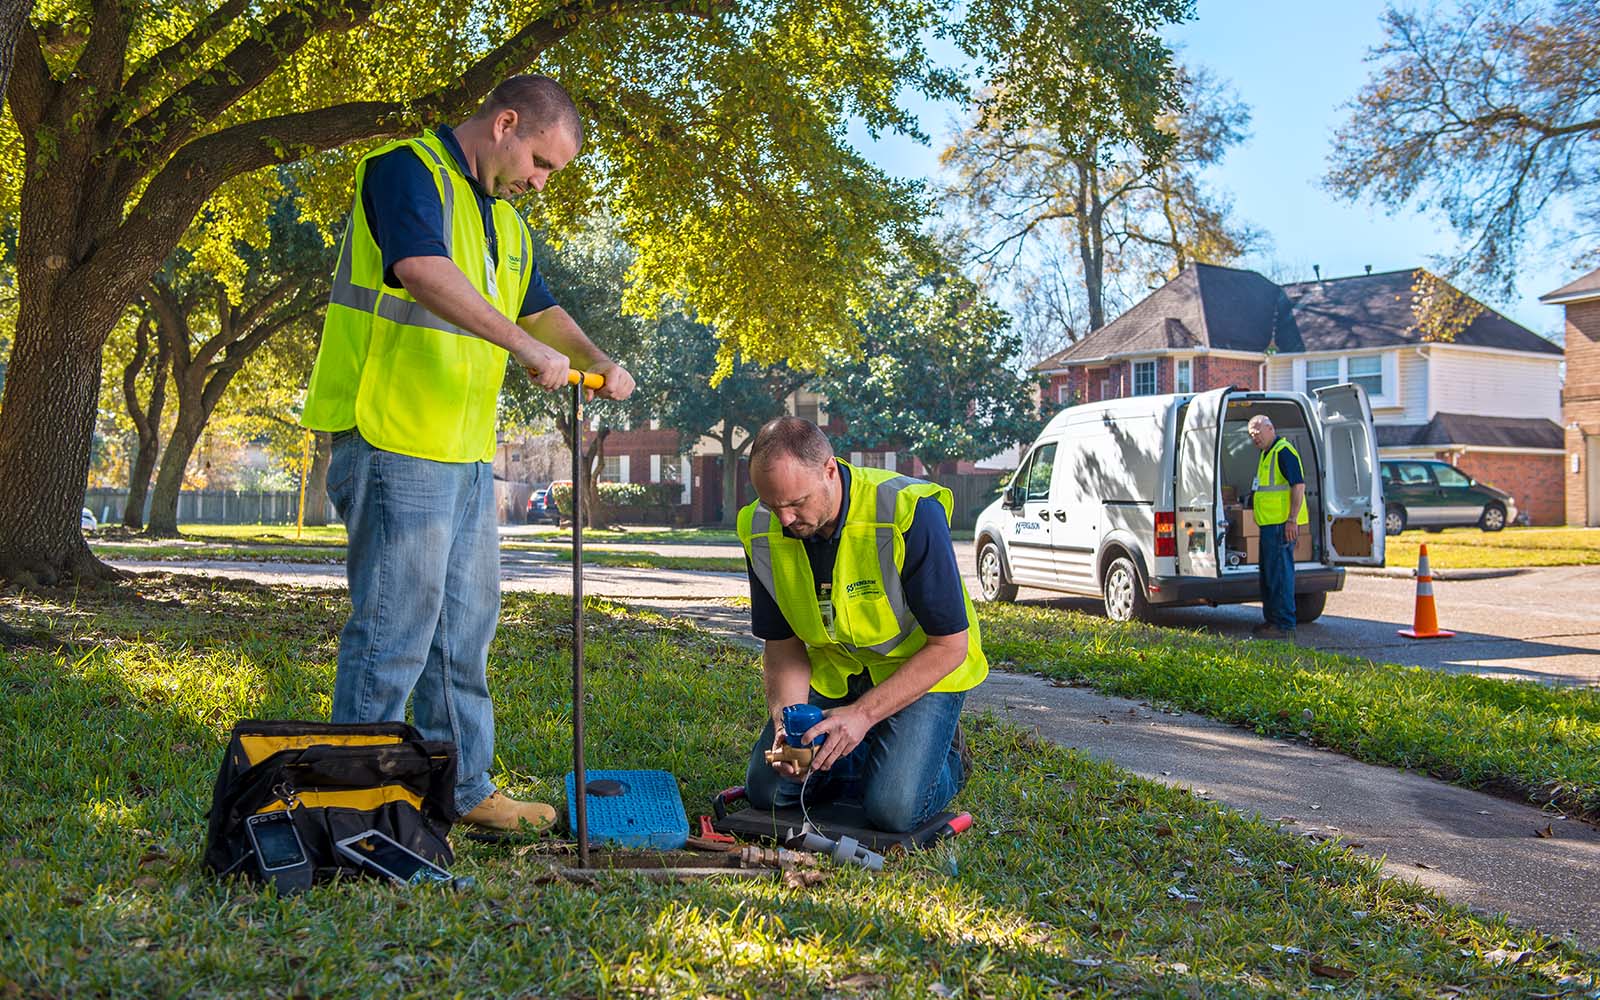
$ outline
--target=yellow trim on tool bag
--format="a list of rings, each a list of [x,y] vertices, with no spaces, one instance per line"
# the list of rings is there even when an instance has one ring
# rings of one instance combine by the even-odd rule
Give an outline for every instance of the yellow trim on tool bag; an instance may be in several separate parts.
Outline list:
[[[317,808],[347,808],[359,810],[371,810],[392,802],[407,802],[420,811],[422,806],[422,798],[403,786],[395,785],[387,785],[378,787],[328,791],[298,791],[294,794],[296,807]],[[280,799],[258,809],[258,813],[274,812],[291,808],[289,804]]]
[[[240,735],[239,742],[251,765],[255,765],[275,753],[292,749],[302,749],[319,745],[355,746],[393,745],[402,742],[401,737],[390,734],[331,735],[324,733],[283,736]]]

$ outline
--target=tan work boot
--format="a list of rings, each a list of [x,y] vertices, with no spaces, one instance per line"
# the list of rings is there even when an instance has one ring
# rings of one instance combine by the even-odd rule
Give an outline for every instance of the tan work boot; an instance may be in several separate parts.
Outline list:
[[[543,832],[553,825],[556,815],[555,810],[548,803],[514,800],[497,790],[461,818],[460,822],[485,829],[506,832]]]

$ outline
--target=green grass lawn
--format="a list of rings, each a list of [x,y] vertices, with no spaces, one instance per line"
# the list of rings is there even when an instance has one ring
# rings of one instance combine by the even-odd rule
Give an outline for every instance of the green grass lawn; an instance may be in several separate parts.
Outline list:
[[[1434,533],[1412,529],[1386,540],[1386,564],[1391,567],[1416,568],[1420,542],[1428,545],[1431,569],[1508,568],[1600,564],[1600,529],[1509,527],[1500,532],[1485,532],[1475,528],[1453,528]]]
[[[583,536],[585,541],[651,544],[738,544],[737,534],[733,529],[711,528],[674,528],[622,526],[614,529],[585,529]],[[557,540],[571,540],[571,525],[559,527],[547,525],[528,530],[523,537]]]
[[[144,577],[114,599],[103,592],[7,596],[11,626],[31,638],[0,652],[0,761],[5,777],[0,823],[0,995],[297,996],[1035,997],[1136,995],[1273,997],[1593,995],[1600,961],[1537,935],[1472,915],[1327,844],[1318,845],[986,720],[971,727],[977,772],[956,805],[975,812],[975,830],[928,853],[892,860],[885,874],[830,869],[818,885],[718,881],[662,886],[624,877],[597,889],[537,882],[524,851],[456,839],[458,873],[476,876],[479,889],[461,894],[343,882],[291,899],[212,879],[198,864],[210,789],[230,725],[241,717],[325,719],[344,599],[336,593]],[[663,767],[678,775],[691,812],[741,777],[750,738],[763,715],[756,655],[686,625],[596,601],[589,616],[591,767]],[[498,715],[500,779],[515,792],[551,798],[569,762],[568,604],[563,598],[508,594],[491,660]]]
[[[985,648],[994,663],[1006,669],[1035,672],[1118,695],[1148,699],[1277,736],[1299,736],[1362,760],[1421,770],[1449,781],[1516,794],[1536,803],[1550,803],[1590,819],[1600,819],[1600,690],[1560,688],[1385,664],[1278,643],[1228,638],[1152,626],[1118,624],[1093,615],[1041,605],[978,604]]]

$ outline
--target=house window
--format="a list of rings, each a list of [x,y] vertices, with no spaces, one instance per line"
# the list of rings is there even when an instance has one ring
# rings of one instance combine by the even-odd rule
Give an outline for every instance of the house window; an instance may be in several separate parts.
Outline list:
[[[1135,361],[1133,365],[1133,396],[1154,395],[1157,391],[1156,361]]]
[[[820,402],[816,400],[801,402],[797,399],[794,404],[794,416],[820,425]]]
[[[1382,357],[1378,355],[1366,355],[1347,359],[1347,380],[1362,387],[1370,398],[1379,398],[1385,395],[1383,386]]]
[[[860,465],[865,468],[869,468],[882,469],[886,468],[885,454],[881,452],[872,452],[870,453],[864,453]]]
[[[1192,361],[1188,359],[1175,361],[1175,393],[1192,393]]]
[[[1071,397],[1069,386],[1067,381],[1062,381],[1057,384],[1056,391],[1056,401],[1058,405],[1063,405],[1067,404]]]
[[[608,455],[603,457],[603,466],[601,474],[601,479],[612,482],[621,482],[625,474],[623,456],[613,455]]]
[[[679,456],[675,454],[663,454],[655,457],[659,465],[658,473],[654,481],[676,483],[680,481],[680,465]]]
[[[1305,391],[1309,394],[1318,389],[1341,383],[1341,359],[1320,359],[1305,361]]]

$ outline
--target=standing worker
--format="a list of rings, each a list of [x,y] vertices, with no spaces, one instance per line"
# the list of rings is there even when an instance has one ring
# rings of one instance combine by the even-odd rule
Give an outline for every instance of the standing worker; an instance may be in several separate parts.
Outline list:
[[[750,565],[753,632],[764,641],[762,663],[768,722],[754,747],[747,767],[746,794],[754,808],[795,806],[804,788],[808,804],[843,795],[859,801],[871,826],[891,832],[909,832],[940,812],[965,784],[971,768],[958,725],[964,698],[988,673],[976,615],[960,576],[950,538],[951,492],[940,486],[882,470],[855,467],[836,459],[825,435],[812,422],[784,416],[762,426],[750,447],[750,473],[758,499],[740,512],[737,529]],[[807,702],[824,710],[825,718],[806,733],[806,742],[823,735],[808,778],[786,762],[768,765],[763,751],[780,747],[784,707]]]
[[[371,152],[356,167],[355,192],[301,424],[334,433],[327,491],[348,531],[347,575],[353,611],[341,634],[332,712],[334,722],[402,721],[412,694],[414,723],[426,739],[453,741],[459,752],[455,802],[464,822],[497,831],[547,827],[556,814],[549,804],[512,800],[493,785],[494,717],[487,679],[487,657],[500,607],[498,533],[492,469],[497,403],[509,355],[545,390],[563,390],[571,367],[603,375],[602,398],[623,399],[635,388],[630,374],[598,350],[549,292],[532,258],[530,230],[507,198],[539,190],[582,149],[583,127],[575,105],[558,83],[543,76],[513,76],[496,87],[476,113],[456,128],[440,126]]]
[[[1256,637],[1272,639],[1293,639],[1296,622],[1294,582],[1294,551],[1302,525],[1310,523],[1305,501],[1306,490],[1300,457],[1289,440],[1277,436],[1273,423],[1267,416],[1258,414],[1248,421],[1247,432],[1261,453],[1257,473],[1252,485],[1252,509],[1260,532],[1258,572],[1265,620],[1251,630]]]

